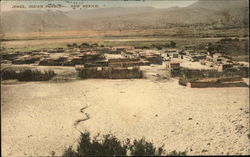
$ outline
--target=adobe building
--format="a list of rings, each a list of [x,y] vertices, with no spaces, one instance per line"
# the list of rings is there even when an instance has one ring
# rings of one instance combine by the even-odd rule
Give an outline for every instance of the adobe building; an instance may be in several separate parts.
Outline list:
[[[139,67],[87,67],[89,68],[83,67],[78,67],[77,66],[76,71],[78,71],[79,77],[83,79],[92,78],[98,78],[115,79],[129,79],[138,78],[142,78],[142,72]]]
[[[151,63],[152,64],[160,64],[161,65],[163,61],[163,59],[161,55],[160,54],[152,53],[141,53],[139,54],[140,58],[141,58]]]
[[[241,77],[232,77],[230,78],[211,78],[201,79],[193,81],[187,82],[187,87],[195,88],[199,88],[218,87],[247,87],[247,84],[243,81]]]
[[[166,69],[167,67],[170,71],[172,77],[178,76],[180,74],[181,66],[180,68],[180,63],[178,62],[170,62],[172,61],[166,63]]]
[[[228,70],[234,67],[233,66],[232,64],[220,64],[218,67],[218,71],[221,72],[226,71],[224,70]]]
[[[183,76],[179,78],[179,84],[182,85],[193,88],[199,88],[218,87],[247,87],[247,85],[243,80],[241,75],[237,71],[233,73],[232,72],[228,73],[224,72],[219,72],[215,70],[193,70],[184,69],[182,72]]]

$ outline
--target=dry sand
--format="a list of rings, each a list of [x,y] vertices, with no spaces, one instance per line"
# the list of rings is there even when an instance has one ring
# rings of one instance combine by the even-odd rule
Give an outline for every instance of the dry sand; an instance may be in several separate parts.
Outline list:
[[[11,84],[2,84],[2,154],[5,156],[38,156],[49,155],[53,150],[59,156],[68,145],[75,145],[79,135],[79,130],[88,130],[94,134],[98,132],[102,134],[111,132],[121,139],[130,138],[140,138],[145,136],[147,140],[152,141],[158,146],[165,144],[165,150],[170,151],[174,150],[181,151],[187,151],[188,155],[194,155],[250,154],[248,133],[249,131],[249,101],[248,97],[249,93],[248,88],[210,88],[198,89],[179,86],[177,80],[171,80],[164,82],[156,82],[148,80],[91,80],[85,80],[62,83],[40,82],[34,82]],[[81,122],[75,126],[77,120],[83,119],[87,118],[85,114],[79,111],[86,106],[89,106],[83,111],[88,114],[90,119]]]

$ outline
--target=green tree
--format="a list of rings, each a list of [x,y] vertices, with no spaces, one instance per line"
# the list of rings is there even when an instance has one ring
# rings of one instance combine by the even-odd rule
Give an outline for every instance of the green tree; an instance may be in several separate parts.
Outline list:
[[[174,48],[176,47],[176,43],[172,41],[171,40],[170,45],[173,49]]]

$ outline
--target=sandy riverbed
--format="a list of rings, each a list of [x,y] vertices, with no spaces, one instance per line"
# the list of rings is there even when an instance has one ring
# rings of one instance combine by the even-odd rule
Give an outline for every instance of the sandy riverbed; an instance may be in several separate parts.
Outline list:
[[[179,86],[177,80],[171,80],[164,82],[155,82],[143,79],[144,80],[86,80],[61,83],[39,82],[33,82],[13,84],[2,84],[2,154],[5,156],[40,156],[49,155],[51,151],[55,151],[56,155],[60,155],[67,146],[75,144],[79,136],[79,130],[88,130],[94,134],[98,132],[102,134],[111,132],[121,139],[128,138],[140,138],[144,135],[148,141],[152,141],[158,146],[165,144],[165,150],[170,151],[174,150],[181,151],[187,151],[187,155],[193,155],[210,154],[214,155],[227,154],[250,154],[248,134],[249,130],[249,109],[248,88],[213,88],[197,89]],[[89,106],[83,111],[89,115],[90,119],[79,123],[75,126],[77,120],[86,118],[86,115],[80,112],[81,108]]]

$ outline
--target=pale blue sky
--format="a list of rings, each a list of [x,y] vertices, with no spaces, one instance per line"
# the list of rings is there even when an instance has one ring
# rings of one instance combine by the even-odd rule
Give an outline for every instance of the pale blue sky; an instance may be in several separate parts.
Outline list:
[[[195,2],[197,0],[143,0],[139,1],[133,0],[123,1],[125,0],[108,0],[104,1],[98,0],[44,0],[28,0],[20,1],[6,0],[2,0],[1,3],[1,9],[2,11],[6,11],[13,10],[12,5],[25,5],[27,10],[28,5],[34,5],[41,4],[45,5],[50,4],[60,4],[64,6],[68,9],[71,7],[68,7],[74,3],[72,2],[74,2],[81,5],[97,5],[100,7],[134,7],[147,6],[151,6],[157,8],[166,8],[178,6],[179,7],[184,7],[189,5]],[[19,9],[14,9],[17,10],[21,10]]]

